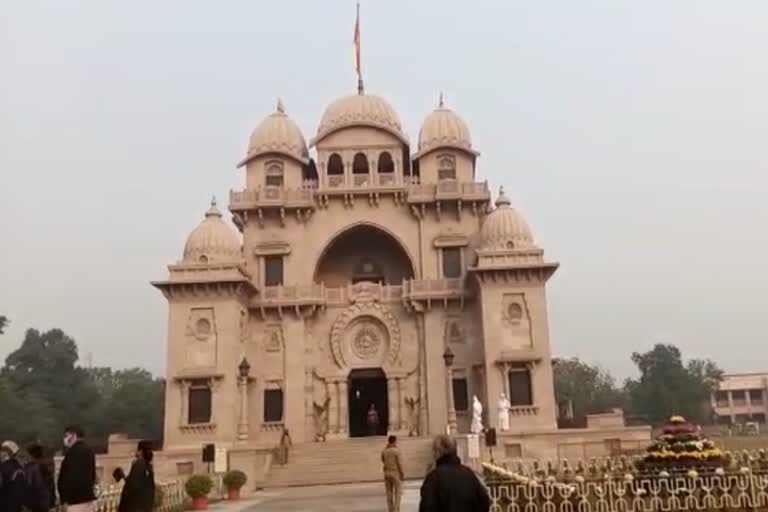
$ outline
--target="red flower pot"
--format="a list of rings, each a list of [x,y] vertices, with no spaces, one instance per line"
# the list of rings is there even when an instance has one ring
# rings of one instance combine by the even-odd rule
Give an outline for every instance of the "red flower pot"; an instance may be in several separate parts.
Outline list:
[[[227,494],[228,500],[232,501],[236,501],[240,499],[240,489],[228,489]]]
[[[198,498],[194,498],[193,501],[193,509],[196,510],[207,510],[208,508],[208,498],[206,497],[200,497]]]

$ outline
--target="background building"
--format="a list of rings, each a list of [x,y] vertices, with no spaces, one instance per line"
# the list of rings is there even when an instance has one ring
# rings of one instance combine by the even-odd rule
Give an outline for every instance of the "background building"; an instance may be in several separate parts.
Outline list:
[[[743,424],[749,422],[765,423],[768,416],[768,403],[767,399],[768,387],[768,373],[742,373],[738,374],[724,374],[717,390],[712,396],[712,406],[716,416],[716,422],[720,424]]]

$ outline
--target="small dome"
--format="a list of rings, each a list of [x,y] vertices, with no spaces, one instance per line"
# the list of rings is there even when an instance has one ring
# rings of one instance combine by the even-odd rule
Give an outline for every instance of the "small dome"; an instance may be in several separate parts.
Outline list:
[[[184,249],[183,262],[188,263],[208,263],[235,262],[242,260],[241,243],[239,237],[235,231],[223,221],[222,215],[216,206],[215,198],[202,221],[188,236]]]
[[[247,155],[238,166],[242,166],[257,156],[272,153],[282,154],[305,164],[309,162],[309,154],[306,142],[300,130],[294,121],[285,113],[282,102],[278,101],[276,111],[263,120],[253,132],[250,137]]]
[[[467,152],[475,156],[479,154],[472,149],[470,132],[466,124],[459,115],[444,106],[441,94],[439,106],[427,116],[422,125],[419,133],[417,158],[439,148],[452,148]]]
[[[531,230],[523,216],[516,210],[510,207],[510,202],[501,188],[495,204],[497,208],[487,216],[481,229],[481,239],[480,246],[481,250],[508,250],[535,247]]]
[[[330,134],[344,128],[358,126],[365,126],[377,128],[386,131],[399,139],[406,144],[409,142],[403,131],[398,115],[385,99],[375,95],[361,94],[354,94],[337,99],[327,107],[322,117],[315,137],[312,142],[313,145]]]

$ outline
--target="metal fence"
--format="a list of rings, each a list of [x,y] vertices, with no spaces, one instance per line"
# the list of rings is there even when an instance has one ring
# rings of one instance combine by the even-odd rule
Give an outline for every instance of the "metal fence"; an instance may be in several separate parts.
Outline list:
[[[188,499],[185,490],[185,480],[175,480],[168,482],[158,483],[156,495],[155,512],[178,512],[184,509]],[[122,483],[98,488],[97,497],[96,512],[117,512],[122,490]],[[226,493],[222,475],[212,475],[213,487],[209,495],[211,501],[222,500]]]
[[[630,472],[616,473],[605,472],[596,477],[566,468],[566,472],[557,474],[552,466],[533,475],[528,476],[489,464],[483,464],[483,472],[492,502],[491,512],[657,512],[721,510],[768,510],[768,471],[754,471],[748,465],[736,470],[719,468],[700,474],[695,471],[670,474],[666,472],[653,475],[644,475]]]

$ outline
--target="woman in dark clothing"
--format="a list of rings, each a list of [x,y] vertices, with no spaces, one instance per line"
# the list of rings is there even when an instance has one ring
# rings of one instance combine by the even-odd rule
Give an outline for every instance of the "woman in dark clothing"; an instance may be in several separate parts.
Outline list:
[[[151,512],[154,504],[155,487],[154,472],[152,463],[153,453],[150,444],[143,441],[138,444],[135,462],[133,462],[122,491],[120,502],[118,508],[118,512]]]

